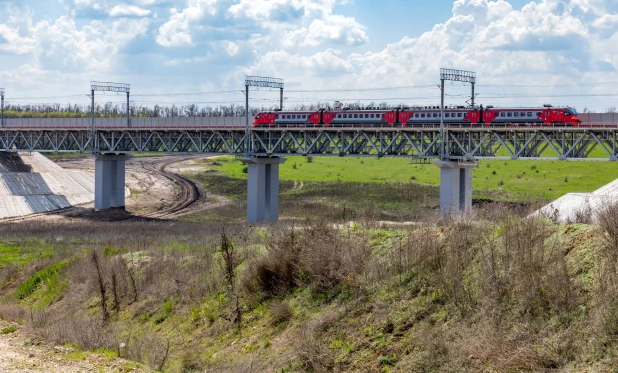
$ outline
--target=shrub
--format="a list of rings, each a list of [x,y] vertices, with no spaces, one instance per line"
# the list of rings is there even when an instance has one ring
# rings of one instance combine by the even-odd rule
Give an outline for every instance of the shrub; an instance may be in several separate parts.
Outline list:
[[[289,303],[284,301],[279,302],[274,302],[270,305],[269,309],[270,317],[271,324],[276,325],[280,324],[289,320],[292,316],[292,309]]]
[[[261,296],[267,298],[286,293],[296,286],[299,275],[299,270],[300,266],[299,262],[300,250],[297,233],[293,229],[288,232],[285,232],[282,237],[278,237],[269,242],[266,254],[255,259],[250,265],[244,276],[242,283],[244,290],[249,294],[261,293]]]

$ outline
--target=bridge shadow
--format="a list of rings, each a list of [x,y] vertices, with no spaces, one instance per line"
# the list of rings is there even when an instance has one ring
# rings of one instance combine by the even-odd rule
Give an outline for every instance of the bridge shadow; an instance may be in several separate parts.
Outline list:
[[[25,215],[33,213],[46,212],[66,208],[71,206],[71,204],[65,195],[55,194],[41,174],[33,171],[33,167],[25,162],[19,154],[15,153],[0,152],[0,171],[2,174],[5,188],[10,196],[19,196],[23,197],[24,205],[18,201],[6,201],[5,209],[9,210],[12,214]]]

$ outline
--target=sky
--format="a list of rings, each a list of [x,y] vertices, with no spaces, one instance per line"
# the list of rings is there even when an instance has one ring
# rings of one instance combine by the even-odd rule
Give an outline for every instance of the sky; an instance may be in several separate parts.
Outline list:
[[[618,106],[618,0],[234,0],[0,0],[0,86],[6,89],[5,100],[11,103],[65,103],[89,104],[90,80],[131,84],[131,102],[145,106],[195,103],[200,106],[227,104],[244,105],[244,77],[249,74],[285,79],[284,106],[321,102],[402,103],[410,105],[440,105],[439,68],[444,67],[473,71],[477,73],[476,103],[495,106],[566,105],[582,110],[604,111]],[[470,100],[470,87],[462,83],[446,82],[446,104],[464,105]],[[251,88],[250,106],[269,106],[279,104],[279,90]],[[124,103],[126,99],[122,94],[96,93],[97,101]]]

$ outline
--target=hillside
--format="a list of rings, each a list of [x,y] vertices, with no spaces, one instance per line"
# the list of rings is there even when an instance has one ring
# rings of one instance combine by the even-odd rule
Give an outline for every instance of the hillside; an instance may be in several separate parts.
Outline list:
[[[542,219],[522,219],[500,209],[482,211],[475,221],[430,221],[403,229],[381,229],[369,223],[338,225],[315,223],[266,227],[238,224],[177,222],[36,224],[0,225],[0,284],[2,291],[0,318],[18,322],[31,333],[58,344],[125,357],[168,372],[523,372],[608,372],[617,371],[618,297],[618,208],[610,207],[601,215],[600,227],[577,224],[559,226]]]

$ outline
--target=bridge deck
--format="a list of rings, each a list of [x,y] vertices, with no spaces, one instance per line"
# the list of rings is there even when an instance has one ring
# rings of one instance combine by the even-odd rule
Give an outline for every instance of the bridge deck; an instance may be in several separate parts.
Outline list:
[[[86,119],[80,119],[81,124],[75,123],[41,121],[37,124],[8,120],[0,130],[0,150],[12,151],[111,153],[140,153],[144,152],[222,154],[245,155],[245,127],[237,124],[242,118],[237,117],[223,125],[197,126],[187,122],[168,127],[154,126],[152,121],[136,122],[128,129],[125,122],[114,120],[112,124],[100,122],[92,139],[92,130]],[[443,141],[449,158],[463,160],[490,158],[509,159],[618,160],[617,137],[618,126],[604,124],[575,127],[547,126],[465,127],[448,127]],[[439,158],[442,140],[438,126],[431,125],[422,127],[285,127],[250,128],[250,154],[262,156],[307,155],[330,156],[357,156],[406,157],[432,159]]]

